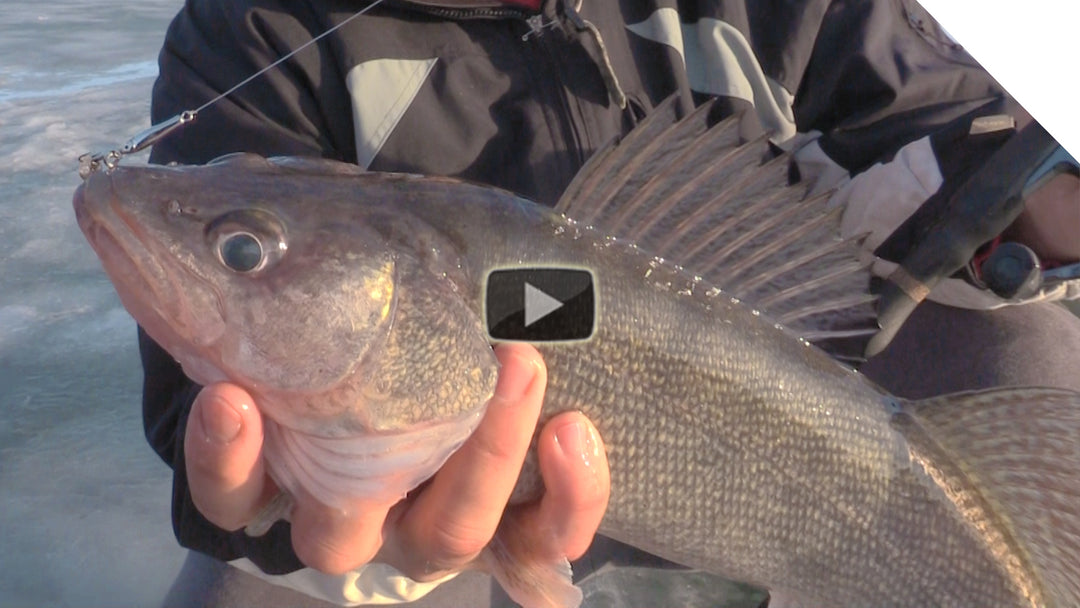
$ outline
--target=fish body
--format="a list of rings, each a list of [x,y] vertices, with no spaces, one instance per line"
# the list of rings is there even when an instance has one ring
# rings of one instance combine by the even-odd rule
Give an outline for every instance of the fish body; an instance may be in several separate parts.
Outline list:
[[[566,209],[547,209],[504,191],[445,178],[369,173],[333,162],[239,155],[202,167],[122,167],[90,175],[74,197],[79,222],[135,319],[201,383],[230,379],[250,389],[269,420],[267,457],[278,484],[293,491],[303,488],[333,506],[365,494],[401,495],[431,474],[474,428],[493,389],[497,368],[483,324],[485,279],[492,270],[526,266],[588,268],[596,279],[596,324],[589,340],[541,345],[549,376],[544,416],[579,409],[597,424],[608,450],[613,490],[601,533],[680,563],[767,588],[777,604],[869,606],[1066,606],[1080,602],[1080,499],[1080,395],[1052,389],[1011,389],[909,402],[891,396],[803,339],[798,332],[649,248],[674,232],[699,240],[705,229],[685,211],[661,221],[633,201],[605,216],[604,205]],[[734,250],[759,250],[769,236],[738,228],[734,237],[690,254],[716,258],[726,241]],[[610,158],[570,187],[573,195],[621,179]],[[522,497],[540,486],[536,471],[527,467],[519,484]],[[633,188],[680,189],[681,176],[667,185],[645,180]],[[520,602],[543,606],[528,590],[508,589]],[[632,240],[604,228],[620,223]],[[768,193],[743,196],[749,208]],[[786,247],[773,253],[786,259],[796,254]],[[730,226],[747,224],[727,211]]]

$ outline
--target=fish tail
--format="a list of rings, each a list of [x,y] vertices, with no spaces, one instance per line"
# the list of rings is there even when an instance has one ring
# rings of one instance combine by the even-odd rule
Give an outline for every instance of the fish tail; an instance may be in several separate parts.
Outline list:
[[[970,511],[985,513],[987,526],[998,531],[1004,546],[1012,546],[1010,571],[1017,573],[1021,585],[1032,590],[1034,603],[1046,606],[1080,606],[1080,392],[1050,388],[1007,388],[955,394],[904,404],[903,411],[926,438],[960,469],[972,492],[951,488]]]
[[[513,533],[505,517],[495,536],[477,559],[476,567],[492,575],[511,598],[524,608],[577,608],[583,600],[582,591],[572,583],[571,565],[565,556],[551,557],[551,552],[532,547],[520,533]]]

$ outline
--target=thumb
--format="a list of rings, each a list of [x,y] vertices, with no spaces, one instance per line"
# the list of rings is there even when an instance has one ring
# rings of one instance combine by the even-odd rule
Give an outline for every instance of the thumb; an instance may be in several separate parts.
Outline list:
[[[277,490],[267,478],[261,454],[263,431],[261,418],[250,395],[237,385],[219,383],[205,387],[196,398],[189,416],[184,443],[188,483],[194,504],[209,521],[225,530],[234,530],[244,526]]]
[[[564,557],[573,560],[582,556],[590,545],[603,518],[610,496],[610,473],[603,443],[597,430],[583,414],[571,411],[557,415],[544,425],[537,442],[539,462],[545,488],[541,501],[522,505],[508,512],[500,525],[503,542],[511,543],[509,551],[521,551],[531,559],[541,561]]]

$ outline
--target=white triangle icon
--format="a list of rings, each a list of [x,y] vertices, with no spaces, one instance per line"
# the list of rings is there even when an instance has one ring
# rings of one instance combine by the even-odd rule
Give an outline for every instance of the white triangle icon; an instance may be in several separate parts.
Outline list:
[[[525,281],[524,288],[525,328],[529,326],[564,306],[564,303],[549,295]]]

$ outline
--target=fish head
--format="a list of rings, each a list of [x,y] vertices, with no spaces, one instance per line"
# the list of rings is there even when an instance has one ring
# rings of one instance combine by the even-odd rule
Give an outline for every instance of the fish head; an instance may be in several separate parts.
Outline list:
[[[79,224],[115,286],[124,306],[153,339],[177,359],[191,379],[203,384],[227,379],[251,391],[262,411],[287,427],[319,436],[342,437],[371,432],[392,432],[454,419],[477,421],[494,387],[497,365],[478,318],[461,298],[451,275],[400,242],[416,226],[401,226],[411,219],[386,211],[391,205],[379,180],[350,179],[348,166],[334,162],[317,171],[244,154],[199,167],[120,167],[90,175],[76,193],[74,203]]]

